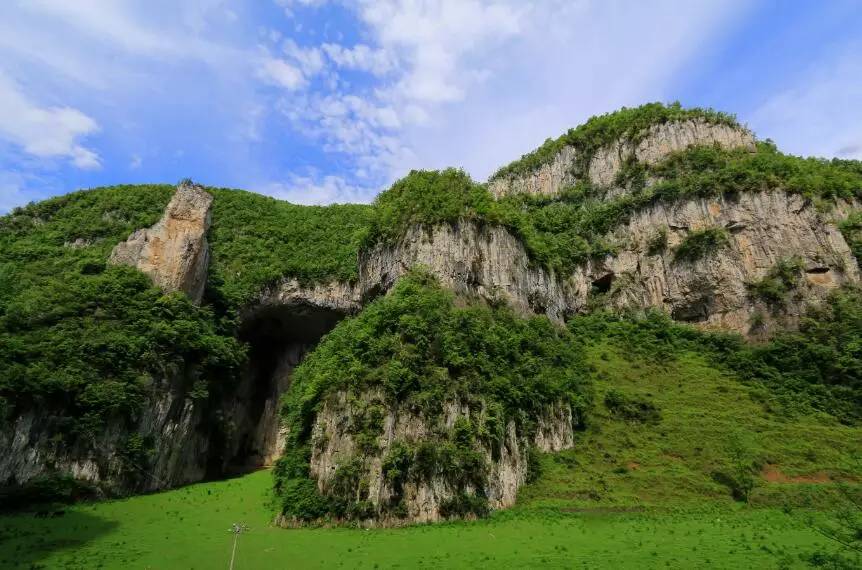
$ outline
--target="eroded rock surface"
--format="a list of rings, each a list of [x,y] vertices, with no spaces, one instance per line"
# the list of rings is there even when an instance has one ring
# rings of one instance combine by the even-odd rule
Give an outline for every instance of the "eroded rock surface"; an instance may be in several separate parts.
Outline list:
[[[613,307],[662,308],[678,320],[693,322],[701,326],[752,334],[760,332],[773,321],[782,326],[793,326],[806,306],[819,303],[835,288],[845,283],[857,283],[860,278],[859,268],[848,245],[836,226],[834,217],[844,215],[839,207],[832,213],[821,213],[802,196],[776,192],[744,193],[734,197],[688,200],[672,204],[656,204],[638,213],[611,234],[611,240],[620,245],[619,254],[582,265],[571,278],[578,310],[587,305],[590,296],[598,293],[593,285],[604,279],[607,290],[603,302]],[[749,286],[767,276],[779,262],[794,261],[801,262],[802,269],[796,286],[781,307],[768,304],[753,294]],[[676,260],[675,249],[691,231],[720,227],[727,232],[729,244],[694,261]],[[667,246],[651,253],[649,243],[659,231],[667,231]],[[762,317],[766,322],[756,323],[755,315]]]
[[[456,481],[442,470],[430,474],[413,468],[397,487],[384,473],[383,465],[389,451],[398,443],[413,449],[418,444],[443,443],[446,435],[460,418],[469,419],[475,426],[483,421],[484,410],[469,406],[457,400],[444,402],[442,413],[432,415],[402,406],[388,406],[380,435],[376,440],[376,452],[363,454],[358,447],[353,418],[357,408],[351,404],[352,399],[343,391],[327,400],[316,417],[312,433],[311,476],[317,480],[320,491],[326,495],[335,483],[339,467],[356,460],[360,461],[361,480],[357,500],[370,502],[375,511],[374,524],[391,525],[409,523],[438,521],[445,517],[440,507],[462,493],[485,497],[491,509],[505,508],[514,504],[518,488],[526,482],[529,472],[527,452],[531,445],[549,453],[573,447],[575,420],[570,406],[560,403],[546,408],[537,419],[537,428],[533,434],[526,434],[511,421],[506,425],[504,439],[495,447],[483,442],[476,442],[474,449],[479,452],[486,468],[479,481]],[[364,404],[384,402],[381,394],[371,391],[358,396]]]
[[[199,303],[203,295],[209,259],[209,248],[206,235],[211,223],[212,196],[200,185],[184,182],[178,186],[161,219],[151,227],[135,231],[128,239],[115,247],[110,257],[110,263],[130,265],[149,275],[155,284],[167,292],[181,291],[187,294],[194,302]]]
[[[625,140],[620,140],[599,149],[591,158],[587,169],[586,178],[595,185],[605,187],[613,185],[623,165],[632,158],[647,165],[655,164],[672,153],[694,146],[717,144],[725,148],[744,148],[754,150],[754,135],[746,129],[694,119],[660,124],[652,126],[639,142],[635,143]],[[566,145],[550,162],[534,171],[519,175],[503,177],[490,181],[488,187],[491,193],[497,197],[518,193],[549,196],[559,195],[562,190],[579,182],[576,166],[580,157],[574,148]]]
[[[351,313],[376,296],[385,292],[412,267],[421,266],[437,277],[442,284],[459,293],[479,296],[493,302],[504,300],[521,312],[544,314],[560,323],[568,315],[583,312],[596,303],[617,307],[662,309],[680,321],[753,335],[751,320],[757,314],[778,325],[793,327],[804,308],[822,301],[834,287],[860,281],[859,266],[835,222],[861,206],[847,203],[837,204],[832,212],[823,213],[803,197],[779,191],[741,194],[735,197],[701,198],[656,204],[636,213],[606,237],[619,248],[617,254],[584,263],[570,275],[557,275],[532,263],[521,242],[504,228],[468,222],[410,229],[395,245],[380,245],[361,254],[358,284],[325,284],[304,288],[291,280],[260,297],[261,306],[282,303],[342,308]],[[797,286],[782,307],[769,306],[752,294],[749,285],[766,277],[779,262],[798,260],[804,269]],[[717,227],[728,232],[728,245],[693,262],[676,260],[675,249],[691,231]],[[661,231],[667,232],[667,244],[659,252],[650,252],[649,242]]]
[[[203,406],[186,396],[177,387],[184,382],[176,377],[162,385],[154,384],[149,398],[132,421],[117,419],[91,436],[91,440],[69,444],[56,437],[62,430],[63,418],[47,409],[26,411],[13,421],[10,429],[0,433],[0,487],[24,484],[34,479],[58,473],[72,475],[75,479],[97,485],[104,491],[110,493],[158,490],[203,479],[207,470],[207,455],[210,447],[208,426],[204,422]],[[138,446],[153,459],[143,467],[139,466],[139,458],[130,454]]]

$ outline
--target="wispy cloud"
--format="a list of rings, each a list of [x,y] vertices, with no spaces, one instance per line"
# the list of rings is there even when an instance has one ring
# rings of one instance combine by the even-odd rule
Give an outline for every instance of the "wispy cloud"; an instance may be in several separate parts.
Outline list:
[[[258,192],[297,204],[312,205],[339,203],[360,203],[369,201],[367,188],[355,186],[342,177],[334,175],[324,175],[317,172],[306,175],[290,174],[286,181],[268,183],[254,189]]]
[[[270,3],[234,3],[223,0],[34,0],[26,2],[0,2],[0,150],[0,172],[5,173],[3,204],[29,200],[40,186],[55,191],[135,180],[175,180],[189,175],[208,183],[252,188],[299,202],[365,201],[412,168],[463,167],[480,181],[502,165],[593,115],[651,100],[675,100],[674,86],[750,12],[744,0],[701,0],[695,3],[580,0],[276,0]],[[755,112],[711,99],[709,104],[742,114],[762,136],[772,136],[793,152],[859,157],[862,152],[862,90],[860,52],[829,37],[836,47],[821,60],[800,62],[780,92],[758,96],[763,105]],[[739,88],[757,89],[756,80]]]
[[[80,111],[69,107],[44,107],[29,99],[15,82],[0,72],[0,136],[18,145],[25,151],[33,156],[49,158],[59,157],[67,158],[78,168],[90,169],[100,167],[99,154],[81,144],[82,139],[98,130],[98,125],[94,120]]]
[[[770,97],[750,115],[749,121],[756,132],[762,137],[769,137],[779,142],[783,150],[798,154],[812,154],[827,157],[835,156],[862,159],[862,42],[853,42],[835,47],[820,60],[799,69],[795,75],[788,78],[784,89]]]

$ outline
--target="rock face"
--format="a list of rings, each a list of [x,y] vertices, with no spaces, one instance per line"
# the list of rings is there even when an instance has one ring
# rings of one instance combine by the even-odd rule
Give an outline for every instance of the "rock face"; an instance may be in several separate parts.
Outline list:
[[[614,231],[610,239],[621,245],[619,254],[581,266],[570,279],[579,309],[585,306],[600,284],[605,294],[602,302],[618,307],[663,309],[678,320],[693,322],[705,327],[736,331],[745,334],[761,334],[772,322],[792,328],[805,307],[820,302],[833,289],[843,284],[860,282],[860,272],[857,263],[831,215],[821,213],[801,196],[777,192],[745,193],[737,196],[683,201],[675,204],[657,204],[633,216],[631,220]],[[781,306],[767,303],[753,293],[750,286],[768,276],[780,262],[800,262],[801,269],[794,289]],[[719,227],[727,232],[728,244],[700,259],[689,261],[678,260],[675,252],[680,243],[693,231]],[[650,242],[661,230],[667,233],[667,245],[658,251],[650,251]]]
[[[655,164],[674,152],[680,151],[692,146],[717,144],[725,148],[743,148],[754,150],[754,137],[749,131],[736,127],[694,119],[683,121],[658,124],[651,127],[638,143],[621,140],[601,148],[592,156],[587,167],[586,178],[595,185],[606,187],[613,185],[616,178],[625,162],[631,158],[648,165]],[[498,178],[489,182],[489,190],[496,197],[519,193],[549,196],[556,196],[564,189],[578,182],[579,176],[576,167],[579,157],[574,147],[566,146],[547,164],[533,172],[517,176]]]
[[[364,297],[371,297],[375,292],[388,290],[397,280],[412,267],[420,265],[437,277],[443,285],[459,293],[477,295],[493,301],[506,301],[518,310],[545,314],[558,321],[567,313],[573,300],[568,285],[555,277],[553,273],[531,263],[527,253],[520,241],[503,228],[483,225],[466,221],[458,224],[429,227],[418,226],[409,230],[397,244],[389,246],[378,246],[360,255],[359,287]]]
[[[504,229],[470,222],[432,227],[414,227],[395,245],[381,245],[361,254],[358,284],[331,284],[304,289],[291,281],[261,296],[261,306],[283,302],[342,308],[350,313],[375,296],[388,290],[410,268],[421,264],[445,285],[459,293],[479,296],[493,302],[504,300],[520,311],[545,314],[557,322],[572,314],[583,312],[596,303],[632,309],[660,308],[677,319],[708,327],[760,335],[773,323],[792,327],[805,307],[822,301],[834,287],[861,280],[858,265],[835,222],[860,205],[838,205],[832,213],[822,213],[803,197],[776,191],[709,199],[683,200],[673,204],[659,203],[639,212],[606,237],[618,246],[618,253],[582,264],[570,275],[560,276],[532,264],[521,242]],[[798,285],[782,307],[772,306],[754,296],[748,286],[764,278],[781,262],[797,260],[804,266]],[[675,250],[690,232],[706,228],[721,228],[727,232],[728,245],[696,261],[676,260]],[[650,242],[659,232],[667,232],[667,244],[660,251],[650,252]],[[761,315],[766,322],[752,329],[752,316]]]
[[[528,435],[510,421],[506,427],[503,439],[495,445],[477,441],[472,449],[480,454],[481,473],[470,473],[466,481],[455,478],[444,469],[438,470],[418,467],[414,458],[402,479],[394,481],[385,473],[384,462],[395,445],[414,450],[419,444],[444,448],[448,443],[445,436],[461,418],[477,424],[483,421],[484,410],[470,407],[457,400],[444,403],[442,412],[433,416],[401,406],[387,408],[381,433],[375,440],[375,450],[370,453],[361,451],[352,428],[357,408],[346,393],[339,392],[327,401],[316,418],[312,433],[311,476],[317,480],[320,493],[327,494],[339,483],[339,468],[348,464],[359,465],[360,476],[357,481],[357,500],[372,505],[373,515],[367,523],[386,525],[436,521],[446,518],[446,505],[462,494],[484,497],[489,508],[498,509],[514,505],[518,488],[526,482],[529,472],[527,453],[531,445],[548,452],[572,448],[574,439],[573,427],[575,419],[569,406],[562,404],[550,406],[538,417],[535,433]],[[383,404],[381,395],[372,391],[357,396],[365,405],[372,403]]]
[[[208,428],[204,421],[203,406],[182,394],[178,386],[183,383],[178,377],[162,385],[153,385],[150,398],[131,422],[120,420],[112,421],[89,441],[80,441],[71,445],[59,441],[55,436],[62,431],[62,417],[53,415],[51,410],[32,410],[17,417],[11,425],[11,430],[0,431],[0,487],[24,484],[33,479],[57,473],[70,474],[78,480],[95,484],[108,493],[157,490],[203,479],[207,471],[207,454],[210,446]],[[138,467],[131,456],[136,444],[140,444],[151,460],[144,469]]]
[[[187,294],[194,302],[199,303],[203,295],[209,258],[209,248],[206,235],[211,223],[212,196],[200,186],[189,182],[184,182],[179,185],[162,218],[152,227],[135,231],[128,239],[115,247],[110,258],[110,263],[130,265],[149,275],[155,284],[167,292],[181,291]]]

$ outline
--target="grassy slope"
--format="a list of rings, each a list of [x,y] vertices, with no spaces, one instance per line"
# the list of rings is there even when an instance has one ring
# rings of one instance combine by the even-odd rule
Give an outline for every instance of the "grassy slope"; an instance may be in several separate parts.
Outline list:
[[[853,456],[862,453],[862,427],[843,425],[827,414],[815,413],[788,418],[769,412],[761,401],[761,389],[747,386],[711,366],[698,354],[688,352],[663,365],[627,360],[619,348],[600,343],[588,349],[597,372],[594,426],[582,434],[575,450],[545,457],[543,479],[521,492],[520,500],[524,507],[552,506],[562,508],[629,507],[673,507],[705,502],[728,505],[733,502],[726,487],[714,481],[711,474],[729,467],[728,441],[731,434],[747,442],[752,460],[764,465],[764,469],[794,477],[845,480],[859,480],[862,474],[854,471]],[[656,426],[612,418],[602,403],[604,393],[611,387],[629,396],[645,397],[660,407],[662,419]],[[751,496],[752,504],[780,506],[787,501],[798,504],[807,493],[815,493],[822,502],[830,489],[831,484],[771,483],[761,480]]]
[[[578,435],[577,450],[543,458],[544,476],[522,491],[517,507],[486,520],[387,530],[327,529],[281,530],[268,525],[272,512],[265,506],[272,479],[267,471],[232,480],[195,485],[166,493],[70,508],[63,519],[37,519],[29,515],[0,517],[0,567],[44,563],[46,567],[165,568],[212,568],[228,563],[232,537],[226,530],[232,522],[244,522],[253,529],[239,540],[238,567],[451,567],[595,567],[652,568],[665,567],[756,568],[802,567],[799,554],[834,548],[799,519],[777,508],[787,500],[794,502],[811,490],[823,505],[832,485],[759,482],[750,507],[734,502],[725,488],[711,480],[710,472],[727,464],[726,434],[735,432],[753,441],[753,451],[789,477],[825,472],[837,478],[854,478],[850,459],[862,440],[862,428],[842,426],[827,416],[803,416],[784,420],[765,411],[756,391],[710,366],[695,353],[686,353],[664,366],[626,359],[619,348],[601,343],[588,348],[589,359],[597,371],[597,401],[592,428]],[[609,389],[649,398],[661,408],[662,420],[656,427],[630,423],[608,417],[600,396]]]

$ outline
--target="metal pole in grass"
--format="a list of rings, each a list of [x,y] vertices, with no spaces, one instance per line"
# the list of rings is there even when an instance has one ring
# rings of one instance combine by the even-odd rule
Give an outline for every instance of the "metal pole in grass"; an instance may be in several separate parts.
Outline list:
[[[240,523],[233,523],[231,527],[228,531],[234,534],[234,538],[232,552],[230,562],[229,570],[233,570],[236,550],[239,535],[244,532],[246,532],[250,529],[247,525]]]

